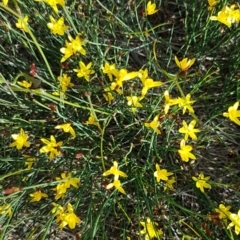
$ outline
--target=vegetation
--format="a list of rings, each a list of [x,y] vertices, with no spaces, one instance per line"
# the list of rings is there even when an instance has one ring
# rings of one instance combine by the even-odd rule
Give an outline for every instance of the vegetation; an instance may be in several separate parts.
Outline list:
[[[0,4],[0,57],[1,64],[0,73],[0,137],[0,174],[2,193],[0,197],[0,213],[1,239],[94,239],[237,239],[240,232],[240,172],[239,168],[240,112],[239,108],[240,90],[240,70],[239,40],[240,5],[231,1],[193,1],[189,0],[133,1],[94,0],[78,1],[52,0],[3,0]]]

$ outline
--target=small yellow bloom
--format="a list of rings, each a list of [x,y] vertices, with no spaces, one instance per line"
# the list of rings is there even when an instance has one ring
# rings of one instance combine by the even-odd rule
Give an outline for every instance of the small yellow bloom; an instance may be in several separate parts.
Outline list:
[[[194,102],[195,104],[195,100],[191,100],[191,95],[189,94],[187,94],[185,98],[180,98],[180,96],[177,100],[179,105],[179,107],[183,109],[183,113],[184,115],[187,109],[188,109],[189,113],[194,113],[194,110],[192,106]]]
[[[104,74],[107,74],[111,82],[113,80],[113,76],[117,76],[118,72],[118,70],[116,68],[115,64],[111,64],[111,65],[107,62],[106,61],[105,66],[101,66],[103,67],[101,68]]]
[[[228,109],[228,113],[226,112],[223,113],[223,116],[228,118],[232,121],[236,123],[238,125],[240,125],[240,120],[237,118],[240,118],[240,110],[237,110],[239,105],[239,102],[236,102],[234,105],[229,107]]]
[[[30,194],[30,195],[33,199],[29,202],[37,202],[41,200],[42,198],[46,198],[49,196],[46,194],[41,192],[41,190],[39,190],[34,193]]]
[[[77,75],[79,78],[84,77],[86,81],[88,81],[89,83],[90,79],[90,75],[95,73],[95,71],[91,69],[92,63],[93,62],[91,62],[86,65],[81,61],[79,63],[79,69],[73,69],[76,73],[77,71]]]
[[[181,61],[180,62],[176,56],[175,57],[175,62],[177,65],[183,72],[188,70],[194,63],[195,62],[195,58],[191,59],[185,58]]]
[[[169,172],[165,169],[161,169],[160,171],[160,167],[159,164],[156,164],[156,171],[154,173],[154,177],[158,178],[157,179],[157,182],[160,182],[160,180],[167,181],[168,181],[168,177],[174,174],[171,172]]]
[[[25,80],[21,81],[16,82],[21,86],[28,89],[32,86],[32,82],[29,82]]]
[[[127,101],[127,105],[132,107],[131,109],[134,114],[136,113],[137,108],[141,108],[142,106],[143,105],[139,102],[142,98],[141,97],[133,96],[128,96],[126,97],[128,102]]]
[[[168,190],[167,189],[171,190],[175,189],[173,187],[173,183],[175,183],[176,182],[175,177],[171,177],[173,178],[169,178],[166,182],[164,186],[164,191]]]
[[[166,115],[168,113],[170,106],[172,106],[180,103],[180,100],[178,99],[171,99],[169,95],[169,91],[167,89],[164,93],[165,101],[164,111]]]
[[[118,164],[116,160],[115,162],[114,160],[113,165],[110,169],[110,170],[105,171],[103,174],[103,176],[107,176],[113,174],[114,176],[118,176],[127,177],[127,175],[123,172],[119,170],[118,169]]]
[[[27,167],[27,169],[31,169],[33,164],[36,160],[36,157],[34,157],[27,155],[21,155],[25,158],[26,158],[25,164]]]
[[[112,91],[110,87],[108,87],[104,89],[104,91],[103,95],[106,101],[108,101],[108,104],[112,104],[111,103],[114,99],[114,97],[112,93]]]
[[[0,206],[0,214],[2,215],[6,215],[11,216],[12,215],[12,211],[11,206],[10,204],[5,204],[7,205]]]
[[[114,181],[114,182],[107,185],[106,188],[107,189],[112,189],[110,188],[114,187],[120,192],[124,194],[126,194],[125,190],[122,188],[120,180],[118,180],[115,176]]]
[[[59,211],[57,214],[57,218],[56,221],[57,223],[60,222],[60,226],[59,224],[60,229],[68,225],[70,229],[74,229],[78,223],[79,224],[81,221],[81,220],[74,212],[72,205],[69,203],[68,202],[67,209],[67,210],[63,212]],[[61,205],[60,207],[62,208]]]
[[[64,18],[62,17],[56,21],[51,15],[50,18],[51,23],[47,23],[47,27],[51,30],[53,34],[58,35],[56,34],[60,35],[64,35],[64,33],[69,27],[70,26],[65,26],[64,23]]]
[[[60,155],[61,155],[61,152],[60,147],[61,147],[63,143],[62,141],[58,142],[56,142],[56,140],[54,136],[52,134],[50,137],[50,141],[46,139],[43,139],[42,137],[41,141],[45,144],[47,145],[45,146],[44,146],[40,149],[40,153],[49,153],[50,151],[49,158],[51,160]]]
[[[60,83],[61,90],[64,92],[66,91],[68,87],[73,87],[74,85],[75,84],[71,83],[71,77],[70,77],[66,74],[62,74],[64,75],[60,76],[57,78]]]
[[[156,4],[155,3],[151,3],[151,2],[150,0],[147,4],[147,7],[145,13],[146,15],[150,15],[155,14],[158,10],[156,8]]]
[[[194,134],[201,131],[198,129],[196,129],[194,128],[196,124],[196,120],[192,120],[189,124],[188,126],[185,120],[183,120],[183,127],[179,129],[180,134],[181,133],[184,133],[185,134],[184,139],[187,140],[188,140],[189,135],[193,140],[197,140],[197,136]]]
[[[196,187],[199,188],[200,188],[201,192],[204,193],[204,188],[209,188],[210,190],[211,186],[209,183],[206,182],[211,178],[209,177],[204,177],[204,174],[202,173],[200,173],[198,177],[199,178],[193,177],[192,178],[196,183]]]
[[[232,213],[228,210],[230,210],[231,206],[226,206],[222,204],[220,204],[218,209],[217,207],[215,210],[218,214],[219,212],[219,217],[220,219],[224,219],[228,218],[228,216]]]
[[[240,209],[237,214],[231,213],[228,215],[228,217],[231,222],[228,226],[227,229],[231,228],[231,227],[235,226],[235,231],[236,235],[239,235],[240,231]]]
[[[157,230],[158,224],[159,223],[154,222],[153,223],[149,217],[148,217],[146,221],[144,222],[140,222],[140,224],[145,228],[139,232],[141,233],[139,234],[144,235],[145,235],[145,240],[149,240],[154,238],[159,239],[159,238],[163,233],[161,229]]]
[[[150,128],[152,128],[154,131],[155,132],[158,134],[161,134],[161,132],[159,128],[160,128],[159,114],[155,116],[153,121],[152,121],[149,123],[144,123],[145,127]]]
[[[90,125],[94,125],[98,127],[99,127],[99,123],[98,122],[95,118],[93,114],[91,113],[88,119],[89,120],[85,122],[85,124]]]
[[[182,160],[183,161],[187,162],[190,160],[188,159],[192,159],[195,160],[196,158],[191,152],[192,148],[193,147],[189,145],[185,145],[185,140],[183,139],[180,144],[180,150],[179,148],[178,152]]]
[[[8,0],[3,0],[3,4],[6,6],[8,4]]]
[[[11,147],[15,147],[15,145],[18,150],[19,150],[23,148],[23,146],[28,147],[30,146],[30,143],[27,141],[29,137],[28,137],[27,133],[26,135],[24,131],[21,127],[20,132],[19,134],[12,134],[11,137],[16,141],[12,143],[8,146]]]
[[[54,128],[57,129],[61,129],[65,132],[67,133],[70,132],[70,133],[74,139],[76,136],[74,129],[72,128],[70,123],[66,123],[64,124],[58,125]]]
[[[65,7],[65,0],[36,0],[34,1],[40,2],[44,2],[51,6],[56,14],[58,13],[58,11],[57,4],[58,4],[63,7],[64,5]]]
[[[143,70],[141,70],[143,69],[139,70],[139,72],[138,76],[140,79],[143,85],[142,94],[142,98],[144,97],[149,89],[152,88],[158,87],[162,85],[162,82],[160,81],[154,81],[153,79],[149,78],[148,77],[148,71],[147,69]]]
[[[212,0],[208,0],[208,4],[209,4],[208,10],[211,11],[219,2],[220,1]]]
[[[20,17],[22,18],[19,18],[16,24],[16,27],[26,32],[29,32],[28,23],[28,17],[27,14],[24,18]]]

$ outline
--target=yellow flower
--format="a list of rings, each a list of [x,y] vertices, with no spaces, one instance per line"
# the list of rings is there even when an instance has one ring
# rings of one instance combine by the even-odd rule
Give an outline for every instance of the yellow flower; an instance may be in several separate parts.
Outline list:
[[[162,82],[160,81],[154,81],[153,79],[149,78],[148,77],[148,70],[146,69],[144,70],[140,70],[138,76],[139,77],[141,81],[144,86],[142,90],[142,99],[145,96],[148,90],[148,89],[161,86],[162,84]]]
[[[168,90],[167,89],[164,93],[165,100],[165,104],[164,109],[165,114],[167,114],[169,110],[170,106],[172,106],[180,103],[180,100],[178,99],[172,99],[170,98]]]
[[[90,125],[94,125],[98,127],[99,127],[99,123],[98,122],[95,118],[93,114],[91,113],[88,119],[89,120],[85,122],[85,124]]]
[[[219,212],[219,218],[221,219],[225,219],[232,213],[228,210],[230,210],[231,206],[225,206],[222,204],[220,204],[218,209],[217,207],[215,210],[218,214]]]
[[[190,100],[191,96],[190,94],[187,94],[185,98],[179,98],[177,99],[179,104],[179,107],[183,109],[183,113],[184,115],[187,109],[188,109],[189,113],[194,113],[194,108],[193,110],[192,104],[195,103],[195,100]]]
[[[119,181],[117,177],[114,177],[114,182],[107,185],[106,188],[107,189],[112,189],[110,188],[114,187],[120,192],[124,194],[126,194],[125,190],[121,187],[121,184],[120,179]]]
[[[26,135],[24,131],[21,127],[20,132],[19,134],[12,134],[11,137],[16,141],[12,143],[8,146],[11,147],[15,147],[15,145],[18,150],[19,150],[23,148],[23,146],[28,147],[30,146],[30,143],[27,141],[29,137],[28,137],[27,133]]]
[[[23,82],[18,81],[17,83],[21,86],[28,89],[32,86],[32,82],[29,82],[25,80],[21,81]]]
[[[59,226],[61,229],[66,226],[68,225],[70,229],[74,229],[78,223],[79,224],[81,221],[81,220],[74,212],[72,205],[69,202],[67,206],[67,211],[63,212],[59,212],[57,215],[56,223],[61,222]]]
[[[133,107],[131,108],[133,113],[135,114],[137,109],[137,108],[141,108],[142,106],[143,105],[139,102],[141,99],[141,97],[133,96],[128,96],[126,97],[128,102],[127,101],[127,105]]]
[[[161,169],[160,171],[160,167],[157,163],[156,165],[156,170],[158,170],[154,172],[154,177],[158,178],[157,179],[157,182],[161,182],[159,181],[162,180],[167,181],[168,180],[168,176],[174,175],[173,174],[172,172],[169,172],[165,169]]]
[[[159,10],[156,10],[156,4],[155,3],[151,3],[151,2],[150,0],[147,4],[147,7],[145,13],[146,15],[150,15],[154,14]]]
[[[74,139],[76,136],[74,129],[72,128],[70,123],[66,123],[64,124],[58,125],[54,128],[57,129],[61,129],[65,132],[67,133],[70,132],[70,133]]]
[[[58,13],[57,3],[58,4],[62,6],[62,7],[65,6],[65,0],[36,0],[34,1],[40,2],[44,2],[51,6],[56,14],[57,13]]]
[[[61,178],[57,177],[56,179],[57,181],[61,181],[53,190],[55,190],[56,191],[55,200],[58,200],[60,198],[64,198],[65,195],[67,191],[67,189],[71,187],[72,186],[78,189],[80,180],[77,178],[71,178],[71,173],[67,174],[66,173],[62,173],[61,176]],[[65,181],[62,182],[62,180],[63,180]]]
[[[41,190],[39,190],[34,193],[30,194],[30,195],[33,199],[29,202],[37,202],[41,200],[42,198],[46,198],[49,196],[46,194],[41,192]]]
[[[105,171],[103,174],[103,176],[107,176],[113,174],[114,176],[118,176],[127,177],[127,175],[123,172],[119,170],[118,169],[118,164],[116,160],[115,162],[114,160],[113,165],[110,169],[110,170]]]
[[[73,69],[76,73],[77,71],[77,75],[79,78],[84,77],[86,80],[87,81],[89,82],[90,80],[90,75],[95,73],[95,71],[90,69],[92,65],[92,62],[91,62],[86,65],[81,61],[79,63],[79,69]]]
[[[28,155],[21,155],[25,158],[26,158],[25,164],[27,167],[27,169],[31,169],[33,164],[36,160],[36,158]]]
[[[210,190],[211,186],[209,183],[206,182],[211,178],[209,177],[204,177],[204,174],[202,173],[200,173],[198,177],[199,178],[193,177],[192,178],[196,183],[196,187],[199,188],[200,188],[201,192],[204,193],[204,188],[209,188]]]
[[[228,217],[231,222],[228,226],[227,229],[231,228],[231,227],[235,226],[235,232],[238,236],[240,232],[240,209],[237,214],[230,213],[228,216]]]
[[[183,161],[187,162],[190,160],[188,159],[192,159],[195,160],[196,158],[191,152],[192,148],[193,147],[189,145],[185,145],[185,140],[183,139],[180,144],[180,150],[179,148],[178,152],[182,160]]]
[[[168,189],[173,190],[173,183],[175,183],[176,182],[175,177],[171,177],[173,178],[168,179],[165,184],[164,187],[164,191],[166,191]]]
[[[175,57],[175,62],[177,65],[181,70],[182,71],[186,71],[194,64],[195,60],[195,58],[191,59],[185,58],[181,61],[180,62],[176,56]]]
[[[219,11],[217,16],[211,16],[209,20],[218,21],[224,24],[230,28],[233,22],[234,23],[239,23],[240,19],[240,10],[238,9],[235,10],[235,9],[237,6],[236,4],[232,4],[230,7],[226,6],[223,7],[221,11]]]
[[[208,0],[208,4],[209,4],[208,10],[211,11],[219,2],[220,1],[212,0]]]
[[[0,206],[0,214],[2,215],[6,215],[11,216],[12,215],[12,211],[11,206],[10,204],[5,204],[7,205]]]
[[[145,127],[150,128],[152,128],[154,131],[155,132],[158,134],[161,134],[160,127],[159,115],[157,115],[153,118],[155,119],[149,123],[144,123]]]
[[[159,238],[163,233],[161,229],[157,230],[158,223],[154,222],[153,223],[149,217],[148,216],[147,221],[143,222],[140,222],[140,224],[145,228],[139,232],[141,233],[139,234],[144,235],[145,235],[145,240],[149,240],[155,238],[159,239]]]
[[[64,208],[60,205],[56,203],[52,203],[53,207],[54,206],[51,212],[52,213],[56,215],[61,214],[64,212]]]
[[[48,28],[52,31],[53,34],[58,35],[56,34],[60,35],[64,35],[64,33],[69,27],[70,26],[65,26],[64,23],[64,18],[62,17],[56,21],[51,15],[50,18],[51,23],[47,23]]]
[[[61,154],[60,147],[61,147],[63,143],[62,141],[57,143],[55,137],[51,135],[50,137],[50,141],[46,139],[43,139],[42,137],[41,141],[45,144],[47,145],[45,146],[44,146],[40,149],[40,153],[49,153],[50,151],[49,158],[51,160],[60,155]]]
[[[61,90],[64,92],[66,91],[68,87],[73,87],[74,85],[75,84],[71,83],[71,76],[70,78],[67,74],[63,74],[63,75],[58,77],[58,79],[57,77],[58,81],[60,81]]]
[[[3,4],[6,6],[8,4],[8,0],[3,0]]]
[[[126,81],[130,80],[138,76],[139,73],[135,71],[131,72],[128,72],[127,69],[122,69],[118,70],[111,73],[115,76],[115,78],[114,82],[111,83],[111,90],[114,90],[120,94],[124,93],[122,92],[123,82]]]
[[[70,42],[66,41],[65,43],[65,47],[61,48],[60,51],[60,52],[64,54],[64,55],[61,60],[61,62],[63,62],[67,60],[70,57],[78,52],[82,54],[82,55],[86,55],[86,52],[84,48],[83,47],[86,43],[86,41],[85,40],[81,40],[79,35],[74,39],[70,36],[72,35],[68,35],[68,38]]]
[[[183,120],[183,127],[179,129],[180,134],[181,133],[184,133],[185,134],[184,139],[187,140],[188,140],[189,135],[193,140],[197,140],[197,136],[194,134],[201,131],[198,129],[194,129],[194,128],[196,124],[196,120],[192,120],[188,126],[185,120]]]
[[[228,109],[228,113],[224,112],[223,115],[223,116],[228,118],[232,121],[236,123],[238,125],[240,125],[240,120],[238,119],[240,116],[240,110],[237,110],[239,105],[239,102],[236,102],[234,105],[229,107]]]
[[[101,68],[104,74],[107,74],[111,82],[113,79],[113,75],[116,76],[117,76],[118,70],[116,68],[115,64],[110,65],[107,61],[105,64],[106,65],[101,67]]]
[[[27,14],[24,18],[20,17],[22,18],[19,18],[16,24],[16,27],[26,32],[29,32],[28,23],[28,17]]]
[[[108,87],[104,89],[104,91],[103,95],[106,101],[108,101],[108,104],[112,104],[110,103],[114,100],[114,96],[112,94],[111,89],[112,88]]]

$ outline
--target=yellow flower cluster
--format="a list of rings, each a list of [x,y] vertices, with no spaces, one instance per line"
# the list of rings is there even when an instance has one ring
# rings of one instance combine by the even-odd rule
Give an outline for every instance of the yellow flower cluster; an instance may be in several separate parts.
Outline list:
[[[114,175],[114,179],[113,183],[108,184],[106,187],[106,189],[112,189],[110,188],[114,187],[119,191],[124,194],[126,194],[124,189],[122,188],[121,183],[119,179],[119,176],[123,177],[127,177],[127,175],[123,172],[118,169],[118,164],[115,160],[113,163],[113,165],[110,169],[110,170],[105,171],[103,174],[103,176]]]
[[[240,232],[240,209],[239,209],[237,214],[233,213],[229,211],[231,207],[232,206],[226,206],[222,204],[220,204],[218,209],[217,207],[215,210],[219,215],[219,218],[225,220],[227,219],[231,221],[227,227],[227,229],[233,227],[235,228],[235,232],[238,236]]]
[[[218,21],[224,24],[230,28],[233,25],[231,24],[237,23],[237,25],[240,21],[240,10],[237,4],[232,4],[230,7],[228,6],[227,5],[223,7],[221,11],[218,12],[217,16],[211,16],[209,20]]]

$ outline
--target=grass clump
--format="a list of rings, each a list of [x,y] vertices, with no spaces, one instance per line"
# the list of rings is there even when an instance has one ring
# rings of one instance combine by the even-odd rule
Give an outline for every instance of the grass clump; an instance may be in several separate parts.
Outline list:
[[[239,98],[239,64],[238,44],[240,13],[240,5],[224,1],[137,1],[87,1],[41,0],[35,1],[5,0],[0,3],[1,14],[0,37],[1,44],[0,93],[1,136],[0,151],[1,187],[0,208],[1,240],[12,236],[16,239],[112,239],[237,239],[240,232],[239,179],[239,129],[240,121]]]

